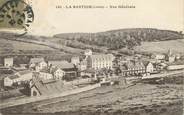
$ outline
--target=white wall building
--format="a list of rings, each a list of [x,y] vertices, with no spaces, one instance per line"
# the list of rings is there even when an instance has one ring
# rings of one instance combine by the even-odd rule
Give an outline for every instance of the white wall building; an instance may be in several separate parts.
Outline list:
[[[85,49],[84,55],[87,56],[91,56],[92,54],[92,50],[88,49],[86,51]]]
[[[97,69],[107,68],[108,69],[112,69],[113,65],[113,61],[115,57],[111,54],[102,54],[98,55],[92,55],[87,58],[87,68],[92,68],[96,70]]]
[[[87,69],[87,62],[88,61],[84,60],[80,63],[79,67],[79,71],[80,69],[82,71]]]
[[[25,70],[26,71],[22,71],[18,72],[11,76],[9,76],[5,78],[4,79],[4,86],[12,86],[14,82],[15,83],[18,83],[19,84],[24,81],[28,81],[32,79],[33,73],[31,71]]]
[[[47,64],[44,60],[44,58],[31,58],[29,66],[30,68],[34,68],[36,72],[37,71],[38,72],[43,69],[47,67]]]
[[[154,72],[154,67],[152,63],[150,61],[146,66],[146,71],[147,73],[151,73]]]
[[[4,66],[7,67],[12,67],[13,65],[13,58],[4,58]]]
[[[39,72],[39,77],[45,79],[53,79],[53,75],[51,73],[45,72]]]
[[[80,58],[78,57],[72,57],[71,59],[71,63],[75,65],[78,65],[80,62]]]
[[[64,77],[65,73],[62,69],[58,68],[53,68],[52,73],[55,79],[62,79]]]
[[[44,61],[40,62],[35,65],[35,71],[39,72],[41,70],[47,67],[47,63]]]

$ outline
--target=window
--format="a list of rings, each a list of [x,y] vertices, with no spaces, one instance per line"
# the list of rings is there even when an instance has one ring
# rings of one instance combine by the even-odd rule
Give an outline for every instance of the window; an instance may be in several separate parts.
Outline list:
[[[37,92],[35,91],[33,91],[33,96],[37,96]]]

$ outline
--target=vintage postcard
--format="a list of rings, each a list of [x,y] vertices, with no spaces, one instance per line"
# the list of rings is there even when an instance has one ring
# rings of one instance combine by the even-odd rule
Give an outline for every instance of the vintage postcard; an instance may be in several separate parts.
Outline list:
[[[83,115],[184,115],[184,53],[184,0],[0,0],[0,115]]]

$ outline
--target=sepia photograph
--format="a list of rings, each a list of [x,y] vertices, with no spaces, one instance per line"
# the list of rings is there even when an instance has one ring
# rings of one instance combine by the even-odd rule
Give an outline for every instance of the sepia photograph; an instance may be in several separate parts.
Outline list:
[[[184,115],[184,17],[184,0],[83,0],[0,0],[0,115]]]

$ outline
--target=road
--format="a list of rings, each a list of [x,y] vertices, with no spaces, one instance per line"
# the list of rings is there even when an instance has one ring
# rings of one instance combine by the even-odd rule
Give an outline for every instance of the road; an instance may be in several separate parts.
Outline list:
[[[183,75],[184,74],[184,70],[179,70],[177,71],[173,71],[165,73],[157,74],[156,74],[145,76],[142,77],[143,81],[145,79],[151,79],[158,78],[162,78],[171,76],[176,75],[181,75],[179,74]]]

